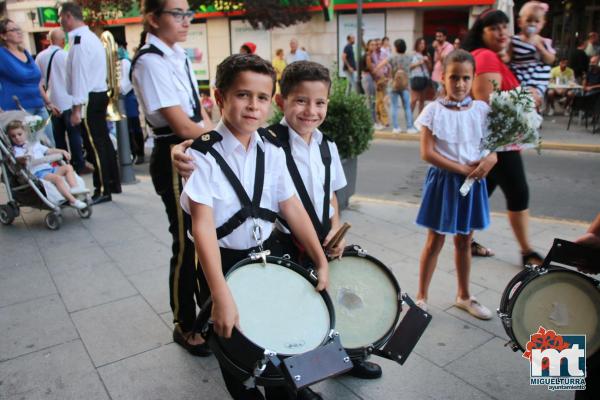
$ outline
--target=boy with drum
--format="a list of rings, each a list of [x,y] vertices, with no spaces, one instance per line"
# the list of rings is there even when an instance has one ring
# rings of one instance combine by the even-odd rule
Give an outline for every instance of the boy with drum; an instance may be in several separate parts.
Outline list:
[[[234,54],[225,59],[217,68],[215,97],[222,116],[215,130],[196,139],[188,153],[197,167],[186,182],[181,198],[182,208],[192,216],[192,229],[197,255],[204,274],[200,279],[202,300],[212,299],[212,319],[215,334],[227,338],[231,337],[233,327],[240,324],[237,307],[225,279],[228,270],[251,253],[262,248],[269,249],[273,240],[270,238],[276,214],[283,216],[315,265],[318,276],[317,290],[326,289],[328,277],[328,263],[308,216],[302,204],[294,194],[294,188],[285,167],[285,155],[281,148],[263,140],[258,132],[267,117],[274,92],[276,75],[270,63],[255,55]],[[234,399],[264,399],[257,387],[248,388],[221,365],[222,374],[228,390]],[[258,217],[238,218],[244,196],[251,199]],[[266,399],[287,398],[283,388],[265,388]],[[299,398],[311,398],[312,391],[299,391]],[[262,194],[254,194],[262,187]]]

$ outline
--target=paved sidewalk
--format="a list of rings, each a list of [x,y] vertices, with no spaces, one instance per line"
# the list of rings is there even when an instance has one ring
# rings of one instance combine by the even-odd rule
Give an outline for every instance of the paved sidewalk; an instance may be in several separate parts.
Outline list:
[[[227,395],[214,357],[204,359],[192,357],[171,341],[172,328],[167,285],[170,241],[162,203],[154,193],[145,165],[136,168],[139,184],[124,186],[122,194],[114,196],[114,202],[96,206],[90,220],[81,220],[73,210],[65,210],[63,227],[57,231],[48,231],[43,224],[43,212],[25,209],[12,226],[0,226],[0,399],[126,399],[155,400],[174,399],[226,399]],[[384,372],[382,379],[367,382],[347,377],[333,379],[317,386],[327,399],[571,399],[572,392],[551,392],[542,387],[530,388],[528,362],[504,346],[507,338],[499,320],[479,321],[452,306],[456,288],[450,241],[443,251],[432,283],[430,304],[434,319],[406,364],[402,366],[380,359]],[[413,224],[417,209],[414,205],[356,197],[341,218],[353,224],[347,241],[359,244],[393,270],[403,290],[414,296],[417,285],[418,258],[426,233]],[[497,257],[474,260],[472,270],[472,290],[486,306],[495,309],[508,280],[520,270],[516,246],[505,215],[493,215],[491,229],[477,237],[496,251]],[[545,254],[555,237],[572,239],[585,230],[584,224],[561,221],[532,219],[531,236],[536,249]],[[4,187],[0,187],[0,204],[5,202]]]
[[[553,116],[544,116],[541,132],[542,144],[542,149],[548,149],[572,151],[583,151],[600,153],[600,133],[597,129],[596,135],[592,133],[591,118],[587,129],[584,122],[574,117],[569,130],[566,129],[568,121],[568,117],[563,115],[555,115]],[[390,127],[376,132],[374,137],[384,139],[391,139],[419,141],[419,134],[408,134],[404,132],[397,134],[393,134]],[[406,125],[403,112],[399,112],[399,124],[403,130]]]

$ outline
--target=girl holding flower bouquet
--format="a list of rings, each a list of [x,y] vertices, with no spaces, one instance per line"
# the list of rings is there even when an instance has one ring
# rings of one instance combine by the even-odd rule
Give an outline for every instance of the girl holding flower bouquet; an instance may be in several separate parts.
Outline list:
[[[432,165],[425,181],[421,205],[416,222],[429,229],[425,245],[420,258],[419,289],[417,296],[417,305],[426,310],[428,290],[446,234],[454,235],[455,259],[458,283],[458,291],[455,305],[480,319],[489,319],[493,316],[489,309],[482,305],[469,292],[469,279],[471,256],[470,244],[473,230],[485,229],[489,224],[489,210],[485,176],[496,161],[496,153],[485,155],[486,167],[480,167],[482,158],[481,145],[487,133],[487,115],[490,107],[483,101],[472,100],[470,93],[475,70],[475,61],[472,55],[463,50],[454,50],[444,60],[442,77],[446,96],[427,105],[415,123],[421,130],[421,157]],[[473,178],[475,182],[466,196],[460,194],[459,189],[467,178]]]
[[[508,27],[509,20],[504,12],[494,9],[488,9],[479,16],[469,31],[463,45],[464,49],[471,52],[475,59],[476,65],[475,77],[473,84],[472,92],[475,99],[488,102],[495,86],[503,91],[513,90],[519,86],[519,82],[510,70],[502,61],[499,56],[507,50],[510,42]],[[505,196],[507,205],[509,221],[521,250],[522,265],[535,264],[542,264],[542,258],[531,246],[528,233],[529,213],[528,207],[529,193],[521,152],[526,146],[518,144],[511,144],[496,150],[498,160],[487,179],[488,194],[491,195],[497,186],[501,188]],[[494,254],[485,247],[473,241],[472,246],[472,254],[479,256],[490,256]],[[479,164],[481,168],[491,168],[485,161]]]

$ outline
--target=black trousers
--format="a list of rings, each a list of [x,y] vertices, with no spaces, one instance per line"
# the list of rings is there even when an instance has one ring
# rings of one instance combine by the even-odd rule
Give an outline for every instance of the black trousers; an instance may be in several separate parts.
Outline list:
[[[120,179],[116,152],[110,139],[106,121],[106,112],[108,104],[108,98],[106,92],[90,92],[85,115],[82,122],[82,132],[88,161],[94,165],[93,181],[95,192],[108,195],[112,192],[120,193],[121,189]]]
[[[528,209],[529,195],[529,191],[523,162],[520,151],[504,151],[502,152],[497,152],[498,161],[486,178],[486,182],[488,191],[488,195],[490,198],[498,185],[500,187],[505,196],[508,211],[519,212]]]
[[[246,388],[240,380],[234,375],[228,372],[224,366],[220,364],[221,372],[228,391],[234,400],[240,400],[276,400],[283,399],[281,400],[293,399],[285,387],[265,387],[265,396],[256,388]],[[254,250],[258,250],[257,248],[253,248],[245,250],[236,250],[220,248],[222,267],[224,275],[236,264],[240,261],[248,257],[248,254]],[[199,276],[200,296],[202,305],[210,298],[210,290],[202,272]],[[280,257],[283,253],[280,253],[279,249],[275,244],[273,236],[263,243],[263,249],[271,249],[271,255]],[[199,262],[197,269],[202,270]]]
[[[144,139],[143,132],[140,121],[139,116],[132,117],[127,117],[129,137],[132,156],[143,157],[144,155]]]
[[[51,118],[53,130],[53,134],[56,145],[55,147],[68,151],[70,147],[71,158],[71,162],[76,172],[80,173],[85,166],[83,151],[83,140],[81,132],[81,125],[73,126],[70,121],[71,111],[69,108],[58,116],[52,116]],[[68,137],[69,146],[67,148],[67,142],[66,137]]]
[[[170,303],[173,314],[174,322],[179,324],[183,331],[189,331],[193,328],[196,317],[196,305],[194,298],[198,299],[198,290],[194,243],[187,237],[187,233],[191,228],[191,217],[182,210],[179,201],[182,188],[182,181],[180,176],[172,167],[170,152],[173,145],[182,142],[179,138],[172,136],[165,138],[157,138],[150,158],[150,173],[156,193],[160,196],[165,207],[169,223],[169,231],[172,236],[172,253],[170,261],[169,287],[170,291]]]

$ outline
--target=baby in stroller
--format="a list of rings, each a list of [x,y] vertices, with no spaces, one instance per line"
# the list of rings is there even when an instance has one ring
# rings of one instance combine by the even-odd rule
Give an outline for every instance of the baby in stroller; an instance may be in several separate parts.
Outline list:
[[[92,204],[88,189],[86,189],[84,180],[75,173],[71,166],[63,164],[63,156],[67,161],[71,155],[58,149],[50,149],[42,144],[45,136],[42,131],[49,121],[19,110],[0,112],[0,175],[6,190],[6,204],[0,204],[0,224],[9,225],[20,215],[20,207],[30,207],[49,211],[45,218],[45,225],[52,230],[59,229],[63,219],[61,210],[65,207],[73,207],[81,218],[88,219],[92,213]]]
[[[79,187],[73,167],[69,164],[62,165],[54,167],[48,162],[35,163],[35,160],[42,159],[44,156],[52,154],[61,154],[68,162],[70,159],[70,154],[66,151],[61,149],[49,148],[37,141],[30,145],[27,141],[27,132],[24,123],[18,120],[12,120],[6,127],[6,131],[12,143],[14,154],[18,162],[25,165],[31,162],[30,170],[37,178],[46,180],[54,184],[59,192],[68,202],[70,206],[80,210],[86,208],[87,204],[73,196],[78,194],[87,193],[87,189]],[[66,184],[62,177],[65,177],[67,184]]]

